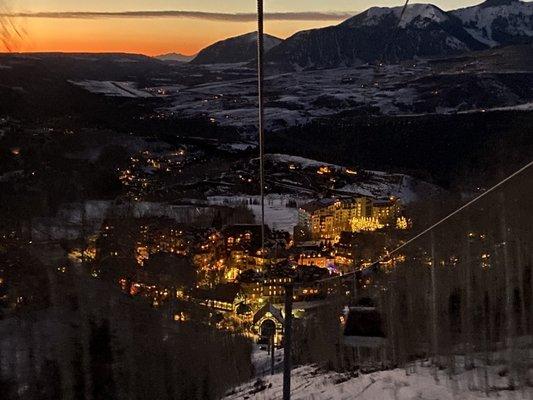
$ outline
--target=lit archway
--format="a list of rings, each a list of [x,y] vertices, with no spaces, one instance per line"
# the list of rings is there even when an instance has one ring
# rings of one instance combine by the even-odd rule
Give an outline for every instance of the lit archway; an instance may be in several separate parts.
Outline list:
[[[260,333],[261,337],[266,337],[270,338],[271,336],[275,335],[276,331],[276,326],[275,322],[271,319],[266,319],[261,323],[260,328]]]

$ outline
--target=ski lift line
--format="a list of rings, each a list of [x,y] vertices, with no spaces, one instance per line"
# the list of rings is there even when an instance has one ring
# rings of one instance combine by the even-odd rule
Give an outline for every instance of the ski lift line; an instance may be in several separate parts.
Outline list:
[[[406,0],[406,1],[404,5],[400,14],[398,22],[390,38],[390,39],[385,46],[382,54],[379,62],[383,62],[384,56],[385,58],[387,52],[395,37],[400,27],[401,21],[402,21],[408,6],[410,0]]]
[[[258,127],[260,162],[260,180],[261,212],[261,250],[264,251],[265,245],[265,205],[264,164],[264,100],[263,96],[264,80],[264,34],[264,19],[263,0],[258,0],[257,3],[258,30],[257,35],[257,68],[258,90]]]
[[[400,15],[399,20],[397,27],[399,27],[404,15],[406,10],[409,3],[409,0],[406,0],[406,1]]]
[[[415,236],[386,254],[388,256],[392,255],[431,231],[449,219],[472,205],[510,180],[523,172],[533,166],[533,160],[487,190],[481,194],[449,214]],[[340,276],[329,277],[315,282],[317,283],[324,282],[345,278],[355,274],[360,271],[353,271]],[[376,261],[370,264],[366,269],[376,266],[386,258],[382,256]]]
[[[513,173],[472,200],[468,202],[434,224],[389,253],[389,254],[393,254],[432,230],[444,222],[468,207],[475,203],[507,182],[527,169],[533,166],[533,161],[529,162],[529,163]]]
[[[452,266],[456,267],[460,267],[477,263],[481,263],[484,260],[483,257],[477,257],[471,259],[467,261],[457,262]],[[340,279],[342,282],[342,278],[344,278],[349,279],[347,278],[353,279],[353,274],[357,272],[362,272],[362,270],[358,270],[360,271],[352,272],[348,273],[341,276],[338,276],[324,279],[323,281],[317,281],[319,282],[328,281],[326,280]],[[373,263],[367,268],[370,268],[378,264],[381,261],[377,261]]]

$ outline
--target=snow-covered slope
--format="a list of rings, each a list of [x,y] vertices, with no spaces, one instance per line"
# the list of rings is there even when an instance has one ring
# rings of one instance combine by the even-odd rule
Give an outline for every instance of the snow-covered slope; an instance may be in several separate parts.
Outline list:
[[[238,63],[251,61],[256,57],[257,51],[257,43],[256,45],[257,35],[256,31],[242,35],[226,39],[213,44],[200,51],[196,57],[191,62],[195,64],[215,64]],[[270,50],[281,42],[281,39],[265,34],[264,37],[264,45],[265,51]]]
[[[422,196],[431,197],[440,193],[441,189],[436,186],[404,174],[379,171],[364,170],[360,169],[359,174],[365,177],[357,182],[349,183],[344,186],[337,189],[332,189],[332,193],[359,196],[367,196],[376,198],[380,198],[392,196],[399,198],[405,204],[419,200]],[[267,154],[266,159],[270,162],[277,165],[277,168],[284,168],[282,166],[295,165],[304,170],[309,169],[314,170],[326,165],[332,170],[340,173],[348,169],[342,166],[292,155],[282,154]]]
[[[322,372],[311,366],[306,366],[294,369],[292,373],[291,400],[346,400],[350,399],[365,400],[412,400],[416,399],[433,400],[477,400],[495,398],[502,400],[513,399],[530,399],[533,394],[533,389],[530,387],[523,390],[507,390],[508,385],[506,377],[499,372],[504,368],[497,366],[492,366],[487,369],[488,386],[485,390],[484,374],[485,369],[480,368],[469,371],[460,370],[452,376],[447,375],[445,371],[435,371],[430,368],[419,365],[411,371],[400,369],[391,370],[359,375],[355,374],[343,374],[332,372]],[[224,400],[282,400],[282,373],[257,379],[232,391]],[[438,381],[434,378],[437,373]]]
[[[407,7],[399,23],[400,28],[405,28],[410,24],[415,23],[420,27],[426,26],[432,22],[441,23],[449,20],[449,17],[446,12],[430,4],[412,4]],[[367,12],[362,24],[368,26],[379,25],[384,18],[392,14],[398,19],[400,18],[403,7],[396,7],[392,8],[382,7],[372,7]],[[353,27],[353,18],[344,23]]]
[[[488,0],[485,2],[476,6],[461,9],[451,12],[456,16],[462,20],[465,28],[474,38],[490,46],[530,42],[533,38],[533,3],[516,0]]]

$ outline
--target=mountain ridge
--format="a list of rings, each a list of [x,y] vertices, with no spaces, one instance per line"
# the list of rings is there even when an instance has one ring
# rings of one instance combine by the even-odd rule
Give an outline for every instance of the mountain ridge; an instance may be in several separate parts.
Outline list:
[[[257,52],[257,46],[256,42],[257,32],[250,32],[245,34],[218,41],[207,47],[201,50],[191,62],[193,64],[210,64],[233,63],[249,62],[256,58]],[[265,51],[268,51],[282,42],[282,39],[276,37],[268,34],[264,34],[264,45]]]
[[[396,63],[401,61],[422,58],[447,57],[503,45],[531,43],[533,38],[533,3],[519,0],[486,0],[478,5],[446,11],[430,3],[419,3],[409,4],[406,9],[402,7],[372,7],[336,25],[300,31],[284,40],[265,34],[265,52],[268,65],[279,70],[292,70],[345,67],[369,63]],[[192,60],[180,59],[176,61],[189,61],[193,64],[215,64],[250,63],[251,68],[256,57],[256,32],[251,32],[218,41],[202,49]]]
[[[197,54],[191,55],[186,55],[176,52],[169,52],[171,53],[167,53],[154,56],[154,58],[155,58],[162,61],[168,61],[185,62],[189,62],[195,58]]]
[[[533,35],[533,3],[516,0],[488,0],[478,5],[459,9],[451,11],[451,13],[461,19],[465,28],[475,38],[483,42],[490,47],[502,45],[525,43],[531,42]]]
[[[267,61],[283,68],[327,68],[341,66],[351,66],[369,62],[392,62],[423,57],[454,55],[465,51],[482,50],[487,46],[475,38],[465,30],[463,23],[459,18],[431,4],[414,4],[407,7],[400,22],[403,7],[373,7],[335,26],[299,32],[287,39],[267,53]]]

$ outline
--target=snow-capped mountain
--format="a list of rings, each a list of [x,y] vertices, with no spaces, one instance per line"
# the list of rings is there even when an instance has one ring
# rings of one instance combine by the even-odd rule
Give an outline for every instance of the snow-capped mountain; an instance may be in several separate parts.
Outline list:
[[[162,61],[169,61],[184,62],[188,62],[195,58],[197,56],[195,55],[184,55],[180,53],[166,53],[168,54],[163,54],[153,57]]]
[[[461,19],[431,4],[414,4],[408,6],[403,16],[401,14],[403,7],[388,8],[374,7],[345,21],[339,25],[297,33],[274,48],[267,55],[268,61],[283,66],[291,66],[297,68],[320,68],[355,65],[363,62],[384,61],[396,61],[421,57],[451,55],[471,50],[480,50],[488,46],[475,38],[464,29]]]
[[[516,0],[487,0],[482,4],[453,11],[452,14],[456,16],[462,20],[465,28],[473,37],[489,46],[512,44],[530,42],[533,37],[533,3]]]
[[[415,22],[418,27],[423,28],[432,22],[441,23],[449,20],[448,14],[442,10],[435,6],[428,4],[412,4],[407,7],[402,17],[401,13],[404,7],[386,8],[388,7],[372,7],[364,13],[363,21],[360,21],[360,19],[352,18],[342,23],[352,27],[356,27],[355,21],[356,22],[369,26],[380,25],[384,17],[391,15],[397,20],[401,19],[398,24],[402,28],[406,28],[410,23]]]
[[[265,47],[268,63],[282,69],[329,68],[357,65],[368,62],[395,62],[412,59],[430,57],[443,57],[496,46],[531,42],[533,38],[533,3],[516,0],[488,0],[479,5],[447,12],[432,4],[410,4],[402,15],[403,7],[373,7],[335,26],[298,32],[284,41],[269,35],[265,35]],[[256,58],[256,32],[246,34],[220,41],[202,50],[192,62],[196,64],[211,64],[247,62]]]
[[[191,62],[195,64],[214,64],[233,63],[248,62],[256,58],[257,50],[257,45],[256,43],[257,35],[256,31],[242,35],[226,39],[213,44],[200,51],[196,57]],[[283,40],[265,33],[264,38],[264,46],[266,52],[279,44]]]

